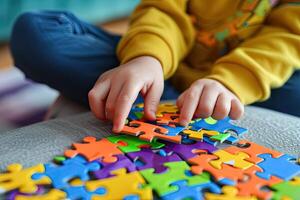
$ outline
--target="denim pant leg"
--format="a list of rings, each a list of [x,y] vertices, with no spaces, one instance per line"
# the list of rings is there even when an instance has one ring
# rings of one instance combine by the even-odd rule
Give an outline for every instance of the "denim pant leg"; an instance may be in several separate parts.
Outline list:
[[[52,11],[41,11],[39,12],[30,12],[22,14],[17,20],[14,26],[11,38],[11,49],[15,65],[23,71],[27,77],[35,81],[46,84],[59,91],[64,95],[75,101],[87,104],[87,94],[97,79],[102,73],[119,65],[119,62],[115,54],[117,45],[121,36],[110,34],[99,28],[81,21],[72,14],[68,12]]]
[[[270,109],[289,114],[294,115],[300,117],[300,71],[295,71],[293,75],[290,78],[281,88],[276,89],[272,89],[270,98],[266,101],[253,104],[253,105]]]
[[[37,12],[28,12],[21,15],[17,20],[14,26],[11,39],[11,49],[15,65],[23,71],[27,77],[35,81],[46,84],[59,91],[67,97],[73,100],[87,105],[87,93],[92,87],[99,76],[106,71],[118,66],[119,62],[116,55],[116,48],[121,36],[110,34],[99,28],[82,21],[69,12],[55,11],[41,11]],[[179,94],[177,90],[171,85],[169,81],[166,81],[162,99],[176,99]],[[141,102],[144,100],[139,96],[136,102]]]

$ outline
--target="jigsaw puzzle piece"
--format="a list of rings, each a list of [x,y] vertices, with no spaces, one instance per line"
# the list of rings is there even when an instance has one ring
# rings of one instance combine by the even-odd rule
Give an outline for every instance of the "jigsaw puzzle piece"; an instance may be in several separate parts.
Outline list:
[[[38,184],[43,185],[52,183],[50,179],[46,177],[40,179],[34,180],[30,177],[36,173],[43,173],[45,170],[44,166],[41,164],[27,168],[23,169],[22,165],[17,163],[16,164],[12,164],[7,166],[7,172],[3,173],[0,174],[0,194],[3,193],[16,189],[19,189],[20,192],[25,193],[32,193],[36,192],[38,188],[37,186]]]
[[[177,181],[171,184],[172,186],[174,185],[178,187],[179,188],[178,191],[171,193],[162,197],[163,200],[180,200],[185,199],[196,200],[200,200],[204,199],[203,196],[204,195],[203,193],[204,189],[206,191],[208,190],[214,193],[220,193],[220,188],[215,184],[211,182],[201,184],[192,186],[188,186],[188,185],[187,181],[183,180],[179,181]]]
[[[118,147],[122,152],[127,153],[139,151],[143,148],[147,148],[158,149],[164,147],[164,144],[157,141],[148,142],[148,141],[141,140],[138,138],[134,136],[126,135],[118,135],[114,136],[110,136],[106,138],[109,140],[109,141],[118,145]]]
[[[76,156],[76,157],[63,161],[63,165],[45,164],[45,172],[43,173],[37,173],[32,176],[32,179],[36,180],[41,178],[44,177],[49,177],[51,180],[53,187],[59,189],[67,187],[69,181],[75,178],[79,178],[83,181],[87,181],[91,177],[89,177],[88,173],[94,171],[99,170],[101,166],[98,162],[92,162],[88,163],[84,158],[80,156]]]
[[[258,198],[263,200],[267,200],[271,199],[272,195],[272,191],[270,191],[263,189],[263,188],[267,186],[271,186],[277,183],[282,182],[282,180],[276,177],[272,176],[269,180],[263,179],[257,176],[256,177],[256,172],[260,172],[263,170],[258,167],[259,166],[254,165],[253,166],[244,171],[244,176],[243,180],[239,180],[236,186],[239,192],[237,193],[241,196],[250,196],[252,195],[258,197]]]
[[[178,111],[179,111],[177,107],[174,103],[168,102],[170,103],[163,103],[159,104],[157,109],[156,116],[159,117],[163,116],[164,113],[171,113],[173,114],[178,113]]]
[[[167,171],[167,167],[164,166],[164,163],[169,162],[182,161],[180,157],[176,154],[167,155],[161,156],[163,155],[159,155],[159,152],[156,153],[154,152],[150,149],[144,149],[138,152],[136,152],[128,153],[127,156],[132,160],[135,162],[138,161],[142,162],[144,164],[141,166],[137,166],[138,170],[142,170],[151,168],[155,169],[155,173],[160,173],[165,171],[166,169]]]
[[[143,118],[143,114],[144,110],[143,107],[139,107],[133,106],[132,109],[131,109],[129,114],[128,117],[129,120],[138,120],[142,118]]]
[[[97,141],[95,137],[89,136],[88,136],[83,139],[84,143],[74,143],[73,145],[75,149],[76,150],[66,150],[64,155],[71,158],[77,155],[80,155],[84,157],[90,162],[98,159],[102,159],[105,162],[111,163],[117,161],[116,155],[120,154],[124,154],[118,149],[118,145],[112,143],[108,140],[106,138],[100,139],[102,140]]]
[[[207,183],[211,182],[210,181],[210,176],[208,173],[204,173],[197,175],[192,175],[188,173],[190,169],[190,168],[185,161],[177,161],[179,162],[174,162],[164,163],[164,167],[168,167],[168,170],[163,173],[154,173],[155,169],[148,169],[140,171],[142,175],[146,180],[151,188],[156,191],[157,194],[161,197],[176,191],[179,189],[176,185],[170,185],[173,183],[177,181],[183,180],[187,181],[189,186],[197,185]]]
[[[170,136],[175,136],[182,132],[185,128],[186,127],[181,126],[177,126],[173,127],[165,125],[163,125],[160,127],[166,128],[168,131],[167,135]]]
[[[87,181],[86,184],[86,188],[90,191],[95,191],[96,189],[103,188],[107,191],[106,192],[105,194],[101,196],[96,195],[91,199],[95,200],[118,199],[123,199],[127,196],[137,195],[141,199],[152,199],[152,191],[149,187],[141,185],[145,184],[145,181],[141,175],[137,172],[126,173],[126,169],[119,169],[112,172],[115,176],[105,179],[99,180],[95,180]]]
[[[195,174],[200,174],[204,172],[205,171],[210,173],[214,178],[217,182],[230,185],[234,185],[236,184],[238,180],[243,178],[243,170],[238,168],[236,168],[226,164],[222,164],[221,169],[218,169],[214,167],[209,163],[212,161],[217,159],[219,158],[215,155],[214,155],[203,153],[188,160],[188,164],[189,162],[192,166],[191,167],[191,171]]]
[[[231,118],[227,117],[221,120],[216,120],[210,117],[205,119],[200,119],[193,121],[195,122],[190,124],[190,125],[192,128],[192,130],[196,130],[198,131],[202,129],[211,130],[213,130],[221,133],[225,133],[228,131],[232,131],[239,135],[243,134],[247,132],[247,129],[234,125],[230,123],[230,119]]]
[[[267,153],[272,155],[272,157],[276,158],[282,156],[280,155],[284,155],[282,153],[268,148],[246,140],[240,140],[237,145],[226,147],[228,148],[222,149],[230,153],[234,154],[238,152],[243,152],[249,155],[249,158],[246,158],[246,160],[255,164],[259,163],[259,162],[263,161],[263,159],[257,156],[263,153]]]
[[[274,194],[272,197],[273,200],[280,200],[287,199],[296,200],[300,198],[300,177],[294,177],[293,179],[289,181],[285,181],[271,186],[272,189],[275,190]]]
[[[16,200],[59,200],[66,199],[66,193],[60,190],[56,189],[51,189],[50,191],[45,194],[30,196],[24,196],[20,195],[16,196]]]
[[[67,198],[71,200],[75,199],[86,200],[91,200],[93,195],[104,195],[106,192],[107,191],[103,188],[99,188],[93,192],[88,191],[84,184],[86,184],[79,179],[75,179],[70,182],[70,186],[64,189],[67,195]]]
[[[166,135],[168,132],[168,130],[162,127],[155,125],[143,122],[137,121],[131,121],[129,125],[125,125],[122,131],[122,133],[132,135],[139,137],[139,139],[145,140],[151,142],[156,139],[158,139],[179,143],[181,142],[181,136],[177,135],[178,136],[170,136]]]
[[[295,158],[289,155],[285,154],[279,157],[275,158],[273,158],[271,154],[261,154],[257,157],[264,159],[263,161],[257,164],[262,170],[263,168],[263,172],[258,172],[255,174],[261,178],[269,180],[271,176],[275,176],[284,180],[289,180],[295,176],[300,174],[300,165],[291,162],[291,160],[295,159]]]
[[[230,133],[221,133],[217,135],[215,135],[210,137],[210,140],[217,141],[221,143],[223,143],[225,141],[231,136]]]
[[[157,116],[156,123],[159,125],[175,125],[179,124],[179,114],[175,114],[166,113],[162,114],[162,116],[158,117]]]
[[[248,197],[237,196],[238,192],[237,188],[236,188],[232,186],[223,186],[222,189],[223,194],[219,194],[207,193],[205,195],[205,199],[210,200],[257,200],[257,198],[252,196]]]
[[[211,130],[206,130],[202,129],[198,131],[192,130],[191,130],[187,129],[189,130],[185,130],[184,129],[183,134],[188,135],[189,138],[195,140],[199,141],[203,141],[204,137],[205,136],[209,136],[209,137],[217,135],[219,135],[219,132]]]
[[[38,185],[37,187],[38,187],[37,191],[33,193],[23,193],[21,192],[17,189],[12,191],[5,195],[5,197],[6,195],[5,200],[15,200],[17,196],[25,196],[40,195],[45,193],[45,189],[41,186]]]
[[[117,155],[118,159],[118,161],[114,163],[106,163],[102,162],[101,165],[101,169],[98,170],[91,173],[98,179],[104,179],[112,176],[111,172],[116,170],[119,169],[124,168],[128,171],[126,172],[131,172],[136,171],[136,167],[134,164],[130,159],[123,155]]]
[[[195,151],[200,150],[204,150],[208,152],[209,153],[211,153],[219,149],[216,148],[216,147],[207,143],[198,141],[192,141],[195,143],[189,144],[178,144],[169,142],[165,142],[165,148],[164,148],[166,152],[173,152],[179,155],[183,160],[187,160],[193,157],[197,156],[197,154],[195,152]]]
[[[218,158],[219,159],[210,161],[210,164],[214,167],[218,169],[221,169],[223,163],[232,165],[233,166],[237,168],[244,169],[246,169],[252,166],[254,164],[245,160],[247,158],[249,158],[248,154],[247,154],[243,152],[238,152],[235,154],[231,154],[223,150],[219,150],[212,153],[218,157]]]

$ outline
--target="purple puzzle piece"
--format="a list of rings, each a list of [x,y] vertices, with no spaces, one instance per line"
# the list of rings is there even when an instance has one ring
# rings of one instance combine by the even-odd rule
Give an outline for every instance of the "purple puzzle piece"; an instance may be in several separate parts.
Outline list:
[[[210,153],[211,153],[217,150],[218,149],[214,146],[205,142],[198,141],[192,144],[178,144],[169,142],[165,142],[164,141],[165,145],[164,149],[168,152],[173,152],[179,155],[183,160],[187,160],[197,155],[191,151],[196,150],[205,150]]]
[[[100,169],[96,171],[92,172],[97,179],[102,179],[107,178],[112,176],[110,172],[121,168],[126,168],[128,172],[131,172],[136,171],[136,167],[133,162],[124,155],[120,154],[121,155],[115,155],[118,157],[118,161],[114,163],[110,163],[100,162],[101,164],[101,169]]]
[[[138,170],[141,170],[151,168],[155,169],[155,173],[160,173],[168,169],[163,164],[167,162],[183,161],[182,160],[177,154],[166,155],[164,156],[154,152],[153,150],[149,149],[142,149],[141,151],[137,152],[128,153],[127,156],[134,161],[138,161],[136,160],[143,161],[141,162],[145,165],[139,166],[137,166]]]
[[[36,192],[31,194],[28,194],[19,192],[19,190],[14,190],[8,193],[5,199],[8,200],[15,200],[18,195],[26,196],[39,195],[43,194],[45,191],[45,190],[42,186],[38,186],[38,188]]]

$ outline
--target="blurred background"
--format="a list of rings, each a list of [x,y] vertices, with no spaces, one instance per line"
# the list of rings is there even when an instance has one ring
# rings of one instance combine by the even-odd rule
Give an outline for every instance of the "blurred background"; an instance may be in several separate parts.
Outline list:
[[[122,34],[126,31],[128,24],[127,17],[139,2],[139,0],[0,0],[0,131],[6,130],[27,125],[36,122],[42,121],[51,106],[59,95],[57,91],[51,89],[44,85],[38,84],[26,79],[20,70],[14,67],[9,48],[9,38],[13,24],[18,15],[26,11],[31,11],[44,9],[51,10],[65,10],[73,12],[75,15],[84,20],[102,27],[109,31]]]

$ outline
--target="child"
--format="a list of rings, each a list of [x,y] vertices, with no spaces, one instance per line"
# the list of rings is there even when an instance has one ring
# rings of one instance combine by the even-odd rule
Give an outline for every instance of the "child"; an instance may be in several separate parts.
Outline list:
[[[235,120],[243,115],[243,104],[253,104],[300,116],[300,72],[295,70],[300,68],[300,1],[252,0],[225,0],[212,2],[207,0],[143,0],[132,15],[129,31],[122,37],[110,34],[96,27],[79,20],[73,15],[67,12],[46,11],[25,13],[18,18],[14,27],[11,40],[11,49],[16,66],[23,70],[28,77],[36,81],[48,84],[66,96],[78,102],[89,103],[91,109],[97,118],[113,120],[113,131],[118,132],[123,128],[126,118],[139,93],[145,98],[145,116],[152,121],[155,117],[156,107],[162,95],[164,99],[178,97],[178,90],[184,92],[177,98],[177,104],[181,111],[180,120],[181,125],[186,125],[193,116],[204,118],[210,116],[219,119],[229,116]]]

